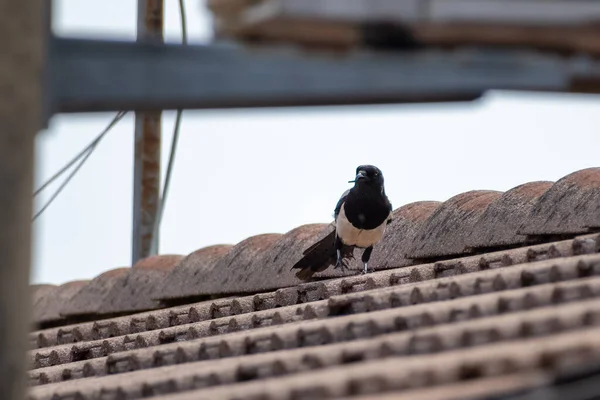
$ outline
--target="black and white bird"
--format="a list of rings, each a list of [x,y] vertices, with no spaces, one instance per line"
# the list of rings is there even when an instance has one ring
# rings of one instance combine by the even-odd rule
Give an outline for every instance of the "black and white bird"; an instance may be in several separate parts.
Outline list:
[[[334,220],[335,230],[328,235],[305,250],[302,258],[291,269],[299,269],[295,276],[303,280],[311,278],[314,273],[323,271],[333,264],[344,271],[347,266],[347,258],[353,258],[354,247],[364,249],[361,260],[364,264],[364,273],[368,273],[368,263],[373,250],[373,246],[381,240],[391,219],[392,206],[385,192],[383,175],[380,169],[372,165],[362,165],[356,168],[356,178],[348,183],[355,183],[352,188],[343,193],[334,210]]]

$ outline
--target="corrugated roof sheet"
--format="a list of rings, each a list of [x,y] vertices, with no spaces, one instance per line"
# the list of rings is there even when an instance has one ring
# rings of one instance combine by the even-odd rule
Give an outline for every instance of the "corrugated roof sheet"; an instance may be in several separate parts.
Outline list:
[[[442,202],[418,202],[398,207],[384,239],[377,247],[370,264],[377,270],[363,276],[356,261],[350,265],[358,271],[347,276],[330,269],[316,274],[314,282],[298,282],[290,268],[312,242],[331,230],[331,224],[308,224],[285,233],[253,236],[235,245],[209,246],[186,256],[158,256],[143,260],[137,266],[109,271],[90,281],[32,287],[35,319],[44,328],[31,333],[29,354],[30,400],[89,399],[274,399],[393,398],[422,399],[481,398],[546,385],[566,366],[600,360],[600,234],[592,232],[598,222],[597,169],[587,169],[553,182],[531,182],[505,192],[471,191]]]

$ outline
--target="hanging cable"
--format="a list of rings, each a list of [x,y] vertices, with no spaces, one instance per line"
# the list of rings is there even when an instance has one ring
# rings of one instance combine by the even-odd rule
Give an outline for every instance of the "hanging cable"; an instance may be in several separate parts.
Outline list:
[[[34,221],[48,208],[77,173],[94,151],[99,143],[105,136],[127,113],[126,111],[120,111],[100,134],[76,156],[60,170],[56,173],[38,189],[33,194],[34,197],[64,173],[71,166],[81,159],[81,161],[67,177],[42,208],[33,216],[32,221]]]
[[[183,110],[179,109],[178,108],[176,116],[172,141],[164,186],[158,204],[157,212],[153,227],[150,255],[156,255],[158,251],[158,236],[164,210],[169,189],[172,172],[179,136]],[[188,41],[187,22],[184,0],[179,0],[179,6],[182,35],[182,44],[187,45]]]
[[[188,41],[187,24],[187,20],[185,7],[184,0],[179,0],[180,20],[182,32],[182,44],[186,45]]]
[[[125,116],[126,112],[120,110],[117,114],[105,129],[87,146],[83,149],[70,161],[57,172],[40,187],[33,193],[34,198],[42,191],[58,178],[67,170],[86,154],[91,149],[101,141],[104,137],[114,126],[117,122]]]

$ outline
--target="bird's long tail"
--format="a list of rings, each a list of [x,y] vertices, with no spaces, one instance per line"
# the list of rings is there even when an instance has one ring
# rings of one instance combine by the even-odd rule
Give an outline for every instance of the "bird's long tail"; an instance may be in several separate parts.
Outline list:
[[[295,274],[297,278],[305,281],[311,278],[313,274],[326,270],[327,268],[336,263],[335,238],[335,229],[326,236],[312,245],[303,252],[303,257],[291,268],[300,270]],[[342,258],[353,258],[353,248],[345,246],[342,250]]]

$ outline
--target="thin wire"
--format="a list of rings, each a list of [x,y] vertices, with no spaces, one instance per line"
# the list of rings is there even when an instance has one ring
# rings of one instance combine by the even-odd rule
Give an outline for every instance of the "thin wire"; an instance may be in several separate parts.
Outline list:
[[[188,41],[187,24],[187,20],[185,7],[184,0],[179,0],[180,18],[182,33],[182,44],[186,45]]]
[[[158,251],[158,234],[169,190],[173,167],[176,154],[177,145],[179,137],[183,109],[178,109],[177,111],[171,147],[164,186],[158,204],[157,214],[154,222],[151,246],[150,255],[156,255]],[[179,0],[179,5],[181,25],[182,35],[182,44],[187,45],[188,41],[187,24],[187,20],[184,0]]]
[[[80,159],[92,148],[103,139],[103,138],[114,126],[119,120],[123,118],[126,112],[120,111],[113,119],[105,129],[87,146],[62,168],[57,172],[40,187],[33,193],[34,198],[37,195],[46,188],[63,174],[73,165]]]
[[[43,207],[32,217],[32,222],[36,220],[54,201],[71,180],[77,173],[94,151],[104,136],[128,113],[126,111],[120,111],[94,141],[93,141],[76,157],[64,167],[47,182],[38,189],[34,195],[38,193],[42,190],[65,171],[79,159],[83,156],[81,161],[68,176],[65,180],[53,194]]]

